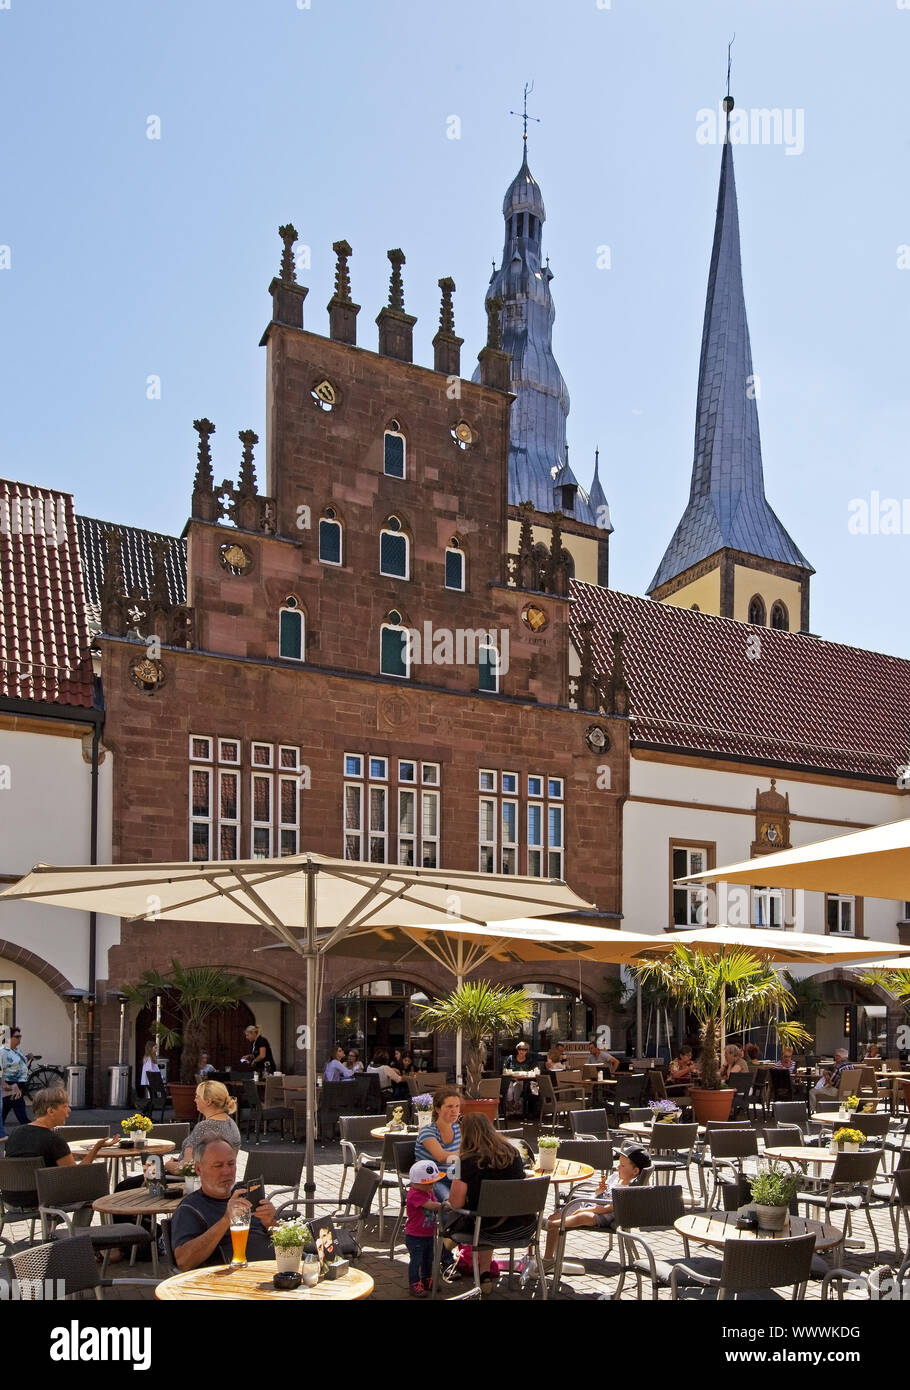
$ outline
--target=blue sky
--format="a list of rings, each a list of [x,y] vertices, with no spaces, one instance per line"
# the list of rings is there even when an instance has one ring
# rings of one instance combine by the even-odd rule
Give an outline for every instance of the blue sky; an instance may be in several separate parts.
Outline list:
[[[905,610],[910,535],[850,535],[850,500],[910,496],[907,331],[910,269],[898,269],[899,246],[910,244],[910,11],[901,0],[656,0],[464,1],[402,0],[224,0],[85,0],[11,0],[0,12],[0,245],[10,246],[10,268],[0,271],[0,474],[73,491],[79,511],[114,521],[179,533],[187,516],[194,460],[193,417],[215,420],[215,478],[237,474],[241,427],[264,433],[264,353],[257,343],[269,315],[268,282],[279,266],[278,224],[291,219],[311,252],[306,327],[326,333],[335,239],[348,238],[361,344],[376,348],[374,319],[387,294],[387,247],[404,248],[406,309],[418,315],[414,360],[431,365],[440,275],[453,275],[466,376],[482,343],[484,289],[502,245],[501,198],[521,159],[520,123],[508,115],[532,79],[530,163],[547,203],[544,245],[554,272],[556,354],[573,399],[568,431],[573,468],[588,483],[596,444],[613,516],[612,581],[621,590],[644,592],[688,497],[699,346],[721,151],[696,141],[697,113],[723,97],[727,41],[735,29],[733,91],[738,105],[805,113],[805,151],[790,156],[783,145],[743,145],[735,151],[745,278],[769,499],[814,567],[812,629],[823,637],[910,656]],[[161,399],[146,399],[147,376],[161,377]],[[461,139],[446,138],[449,116],[460,117]],[[160,118],[161,140],[147,139],[148,117]],[[612,268],[597,268],[598,248],[607,245]]]

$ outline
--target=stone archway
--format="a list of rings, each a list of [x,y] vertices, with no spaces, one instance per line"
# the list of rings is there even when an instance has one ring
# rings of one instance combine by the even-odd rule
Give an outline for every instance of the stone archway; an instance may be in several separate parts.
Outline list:
[[[58,970],[48,962],[27,948],[0,938],[0,958],[8,960],[33,974],[65,1002],[65,992],[73,988],[72,983]]]

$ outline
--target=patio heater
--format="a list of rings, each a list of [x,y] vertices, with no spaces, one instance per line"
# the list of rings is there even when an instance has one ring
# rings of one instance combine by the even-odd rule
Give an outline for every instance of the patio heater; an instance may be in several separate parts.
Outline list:
[[[63,996],[72,1002],[72,1021],[71,1062],[66,1068],[66,1078],[68,1101],[72,1108],[83,1108],[85,1103],[85,1090],[86,1066],[78,1064],[78,1012],[80,1003],[88,997],[87,991],[71,989],[65,991]]]
[[[118,991],[110,991],[107,997],[108,1001],[119,1002],[118,1064],[109,1068],[108,1106],[114,1108],[124,1108],[127,1104],[129,1085],[129,1067],[124,1061],[125,1015],[128,996]]]

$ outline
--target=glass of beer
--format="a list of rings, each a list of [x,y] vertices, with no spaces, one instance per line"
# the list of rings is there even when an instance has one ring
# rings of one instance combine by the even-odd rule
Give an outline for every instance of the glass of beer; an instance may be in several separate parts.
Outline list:
[[[247,1266],[246,1250],[251,1218],[251,1208],[247,1202],[234,1202],[230,1208],[230,1230],[232,1245],[231,1268],[241,1268]]]

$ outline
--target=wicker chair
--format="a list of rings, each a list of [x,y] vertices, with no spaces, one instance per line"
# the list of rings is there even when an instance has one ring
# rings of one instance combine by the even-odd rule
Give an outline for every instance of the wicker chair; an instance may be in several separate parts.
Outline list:
[[[741,1292],[768,1291],[784,1286],[792,1286],[792,1300],[802,1300],[811,1274],[816,1238],[812,1232],[806,1235],[776,1240],[726,1241],[717,1273],[709,1274],[697,1269],[692,1261],[684,1261],[674,1266],[670,1279],[671,1299],[678,1299],[681,1284],[716,1288],[718,1301]]]
[[[35,1224],[40,1217],[37,1201],[25,1206],[21,1198],[27,1195],[36,1193],[35,1172],[45,1165],[41,1157],[0,1158],[0,1239],[6,1222],[30,1221],[30,1240],[34,1242]]]
[[[106,1277],[111,1249],[130,1246],[132,1263],[138,1248],[150,1250],[154,1275],[158,1274],[157,1247],[148,1229],[139,1224],[120,1222],[92,1226],[93,1201],[108,1194],[108,1175],[104,1164],[62,1166],[37,1169],[36,1180],[43,1240],[47,1242],[57,1239],[54,1227],[58,1220],[62,1222],[70,1239],[83,1232],[90,1238],[93,1249],[102,1253],[102,1276]]]
[[[400,1207],[394,1223],[389,1246],[389,1258],[393,1260],[406,1222],[406,1204],[410,1169],[415,1160],[416,1140],[396,1137],[392,1146],[394,1157],[393,1161],[399,1189]]]
[[[815,1211],[821,1220],[828,1222],[832,1212],[842,1211],[845,1215],[844,1240],[851,1233],[851,1215],[858,1210],[864,1211],[871,1234],[876,1255],[878,1255],[879,1244],[870,1206],[874,1194],[873,1187],[875,1177],[883,1152],[880,1148],[871,1151],[837,1154],[831,1174],[824,1189],[817,1191],[800,1191],[798,1201]]]
[[[549,1192],[549,1178],[486,1181],[481,1182],[477,1210],[456,1212],[462,1219],[460,1225],[437,1228],[434,1246],[432,1297],[436,1297],[438,1289],[443,1236],[459,1245],[471,1244],[473,1257],[473,1286],[470,1294],[481,1294],[478,1258],[478,1249],[509,1249],[509,1277],[511,1281],[514,1268],[514,1253],[516,1249],[527,1249],[528,1257],[535,1265],[542,1299],[547,1299],[547,1285],[540,1253],[540,1237],[543,1215]],[[485,1231],[484,1222],[491,1223]]]
[[[745,1175],[744,1163],[747,1158],[758,1158],[758,1134],[752,1127],[745,1129],[712,1129],[708,1135],[708,1143],[710,1151],[710,1164],[714,1186],[708,1207],[713,1207],[719,1197],[723,1169],[731,1169],[735,1179]]]
[[[684,1174],[689,1188],[690,1199],[694,1202],[695,1196],[692,1184],[691,1168],[698,1139],[698,1128],[697,1124],[659,1123],[654,1125],[648,1147],[656,1182],[660,1183],[662,1175],[666,1175],[665,1182],[669,1183],[671,1174]]]
[[[86,1139],[94,1140],[110,1137],[110,1126],[100,1125],[96,1126],[62,1125],[55,1127],[53,1132],[68,1143]]]
[[[255,1127],[256,1143],[258,1145],[270,1122],[279,1122],[281,1129],[281,1139],[285,1138],[285,1126],[293,1123],[293,1110],[285,1105],[265,1107],[260,1099],[257,1086],[252,1080],[247,1078],[242,1084],[244,1102],[248,1109],[246,1132],[248,1142],[252,1131]]]
[[[192,1126],[187,1122],[172,1122],[174,1123],[158,1124],[154,1125],[148,1136],[151,1139],[168,1140],[174,1143],[176,1152],[179,1151],[184,1141],[189,1135]]]
[[[70,1297],[91,1290],[98,1301],[102,1299],[104,1288],[140,1287],[151,1288],[160,1281],[156,1278],[108,1279],[101,1274],[96,1263],[92,1242],[87,1235],[39,1245],[0,1260],[0,1278],[9,1286],[16,1280],[19,1299],[42,1300],[48,1286],[56,1288],[58,1281],[62,1284],[63,1296]]]
[[[681,1260],[667,1260],[656,1255],[642,1233],[673,1231],[675,1221],[685,1215],[682,1186],[677,1185],[655,1187],[635,1187],[615,1188],[612,1194],[615,1224],[613,1233],[619,1246],[620,1278],[612,1296],[616,1301],[620,1298],[627,1275],[632,1274],[636,1279],[638,1300],[643,1298],[643,1278],[648,1278],[651,1285],[651,1299],[657,1301],[659,1288],[670,1286],[672,1270]],[[690,1263],[697,1273],[712,1273],[709,1263],[697,1258]],[[685,1259],[689,1259],[689,1244],[684,1240]]]
[[[346,1115],[339,1117],[342,1159],[343,1164],[338,1197],[339,1202],[343,1200],[345,1182],[349,1168],[355,1171],[361,1166],[366,1166],[376,1171],[380,1168],[382,1140],[372,1139],[372,1130],[379,1127],[377,1117],[373,1115]],[[374,1152],[364,1151],[363,1144],[373,1145]],[[387,1119],[392,1118],[387,1113]]]
[[[599,1138],[608,1139],[610,1132],[607,1121],[607,1113],[605,1109],[591,1109],[583,1111],[572,1111],[569,1116],[573,1139]]]
[[[296,1209],[299,1199],[299,1191],[303,1175],[303,1158],[299,1152],[260,1149],[248,1155],[245,1172],[245,1179],[261,1179],[265,1187],[275,1186],[276,1190],[268,1194],[270,1201],[275,1202],[275,1198],[290,1192],[291,1198],[277,1207],[278,1218],[282,1219],[285,1208]]]

